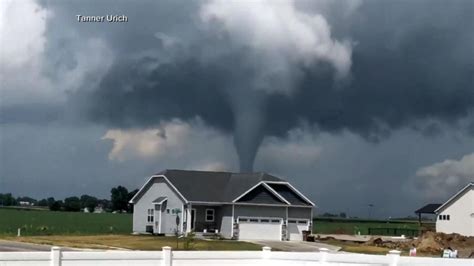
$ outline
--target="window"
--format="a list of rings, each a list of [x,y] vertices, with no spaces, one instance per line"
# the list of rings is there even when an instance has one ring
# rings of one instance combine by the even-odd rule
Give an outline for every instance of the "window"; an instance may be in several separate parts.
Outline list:
[[[268,219],[260,219],[260,222],[263,223],[268,223],[271,221]]]
[[[280,223],[280,220],[271,220],[272,223]]]
[[[169,214],[170,213],[170,209],[166,209],[166,213]]]
[[[440,214],[438,218],[440,219],[438,220],[443,220],[443,216],[441,215]]]
[[[248,219],[244,218],[239,218],[239,222],[248,222]]]
[[[214,219],[215,213],[214,209],[206,209],[206,213],[205,220],[207,222],[214,222]]]
[[[147,222],[149,223],[153,223],[154,221],[154,209],[148,209],[147,218]]]
[[[450,215],[446,215],[446,220],[450,220]]]
[[[298,221],[298,224],[306,224],[306,221]]]
[[[250,222],[257,222],[260,220],[256,219],[249,219]]]

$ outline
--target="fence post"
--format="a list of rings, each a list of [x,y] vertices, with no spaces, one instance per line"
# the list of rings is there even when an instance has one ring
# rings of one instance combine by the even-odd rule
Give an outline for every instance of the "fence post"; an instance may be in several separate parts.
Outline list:
[[[321,253],[320,262],[324,264],[327,262],[327,258],[329,250],[330,249],[324,248],[319,248],[319,252]]]
[[[262,258],[265,259],[269,259],[271,255],[271,247],[265,246],[262,249]]]
[[[392,266],[397,266],[400,257],[401,251],[395,250],[390,250],[388,254],[386,255],[390,258],[389,265]]]
[[[50,265],[53,266],[61,266],[61,248],[59,247],[54,246],[52,247],[51,248],[51,260]]]
[[[163,259],[162,266],[172,266],[172,252],[171,247],[167,246],[163,247],[162,246]]]

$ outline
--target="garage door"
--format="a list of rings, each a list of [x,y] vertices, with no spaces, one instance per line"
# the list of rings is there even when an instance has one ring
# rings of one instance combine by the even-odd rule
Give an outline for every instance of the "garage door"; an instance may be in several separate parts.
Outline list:
[[[302,241],[303,239],[303,232],[304,230],[308,230],[308,220],[296,220],[290,219],[289,218],[288,223],[289,240],[296,241]]]
[[[281,240],[281,219],[277,219],[254,217],[239,217],[239,240]]]

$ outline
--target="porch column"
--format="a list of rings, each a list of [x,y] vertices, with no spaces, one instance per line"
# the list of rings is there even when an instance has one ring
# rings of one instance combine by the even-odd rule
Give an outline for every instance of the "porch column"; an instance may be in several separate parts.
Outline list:
[[[192,203],[188,204],[186,211],[186,233],[190,233],[191,231],[191,225],[193,221],[192,222],[191,212],[192,208],[192,204],[190,204]]]
[[[184,221],[184,205],[183,203],[181,210],[180,229],[181,234],[184,233],[183,231],[184,227],[183,229]],[[179,214],[178,215],[179,217]]]

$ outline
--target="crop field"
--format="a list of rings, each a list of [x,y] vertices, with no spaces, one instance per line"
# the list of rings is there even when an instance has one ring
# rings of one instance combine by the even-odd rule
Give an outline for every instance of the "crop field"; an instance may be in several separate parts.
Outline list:
[[[370,230],[370,234],[391,235],[399,235],[403,234],[408,235],[417,232],[420,228],[418,221],[395,221],[373,220],[342,219],[335,219],[317,218],[313,220],[313,234],[355,234],[368,235]],[[424,223],[424,226],[431,226],[431,224]]]
[[[89,235],[112,234],[130,234],[132,229],[132,214],[121,214],[103,213],[99,214],[76,212],[58,212],[34,210],[24,210],[0,208],[0,235],[17,235],[17,228],[21,228],[21,234],[25,236],[42,235]]]

